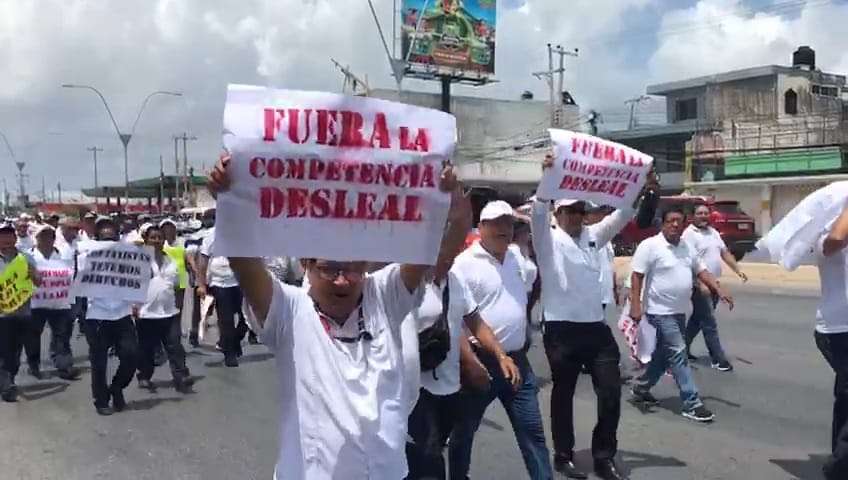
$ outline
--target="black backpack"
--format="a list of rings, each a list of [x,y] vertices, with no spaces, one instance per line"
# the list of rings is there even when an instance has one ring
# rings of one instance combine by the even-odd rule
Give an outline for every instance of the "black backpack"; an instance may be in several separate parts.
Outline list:
[[[430,326],[418,333],[420,360],[421,371],[433,370],[445,360],[451,347],[450,342],[450,332],[448,320],[449,290],[446,277],[442,298],[442,311],[438,319]]]

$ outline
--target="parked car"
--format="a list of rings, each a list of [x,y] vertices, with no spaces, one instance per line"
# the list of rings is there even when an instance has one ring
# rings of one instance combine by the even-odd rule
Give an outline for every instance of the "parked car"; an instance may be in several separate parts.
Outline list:
[[[659,216],[664,211],[673,206],[681,206],[687,216],[687,221],[691,222],[695,207],[701,204],[706,204],[711,210],[710,223],[718,231],[730,250],[738,260],[753,249],[758,237],[755,232],[754,219],[742,210],[738,201],[730,200],[716,200],[711,196],[698,196],[678,195],[661,197],[657,212],[657,216],[650,228],[639,229],[634,221],[629,222],[622,231],[614,240],[616,255],[625,256],[632,255],[637,245],[643,240],[659,232],[661,223]]]

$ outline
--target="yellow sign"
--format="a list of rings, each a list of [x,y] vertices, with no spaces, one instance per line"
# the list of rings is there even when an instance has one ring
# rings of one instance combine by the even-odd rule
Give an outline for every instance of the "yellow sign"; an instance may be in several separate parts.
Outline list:
[[[34,286],[29,276],[28,262],[23,255],[19,254],[6,267],[0,274],[0,311],[5,314],[9,314],[16,311],[29,300],[32,295],[34,290]]]
[[[176,263],[178,272],[179,284],[179,289],[185,289],[188,285],[188,273],[186,268],[185,255],[185,247],[164,247],[164,252]]]

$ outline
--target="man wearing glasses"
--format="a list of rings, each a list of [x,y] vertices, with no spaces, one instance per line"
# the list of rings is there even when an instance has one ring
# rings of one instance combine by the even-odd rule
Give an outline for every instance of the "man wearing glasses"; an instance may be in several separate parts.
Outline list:
[[[250,307],[250,319],[264,344],[275,354],[280,384],[280,449],[276,472],[276,478],[401,479],[407,475],[405,448],[409,406],[401,339],[401,322],[419,301],[419,286],[429,266],[391,264],[373,273],[367,273],[368,262],[340,262],[323,259],[303,259],[308,288],[301,288],[273,280],[262,258],[230,258],[229,263]],[[223,157],[210,176],[210,190],[218,193],[229,186],[228,157]],[[451,191],[459,186],[449,169],[442,174],[441,189]]]

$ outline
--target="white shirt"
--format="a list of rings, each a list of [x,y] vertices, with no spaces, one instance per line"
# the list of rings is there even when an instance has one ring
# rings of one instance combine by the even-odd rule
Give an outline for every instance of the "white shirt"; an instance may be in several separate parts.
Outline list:
[[[208,285],[217,287],[226,288],[238,286],[238,283],[226,257],[217,256],[213,256],[215,236],[215,229],[213,226],[204,238],[199,251],[203,255],[209,258],[207,269],[207,279]]]
[[[35,242],[32,236],[27,235],[23,237],[17,236],[16,247],[19,251],[23,252],[27,252],[31,250],[31,249],[35,247]]]
[[[55,310],[71,309],[71,299],[69,293],[74,272],[73,259],[68,260],[56,249],[46,258],[38,248],[33,248],[30,253],[36,269],[42,274],[42,284],[36,288],[31,301],[32,308],[41,308]],[[55,298],[58,293],[64,293],[63,297]]]
[[[669,243],[661,232],[641,242],[634,253],[631,264],[632,270],[645,276],[643,284],[644,312],[653,315],[664,315],[685,314],[691,299],[693,284],[693,274],[697,275],[707,268],[691,250],[685,241],[680,240],[676,246]]]
[[[613,247],[611,243],[607,243],[605,247],[598,251],[601,271],[601,282],[604,305],[615,305],[615,274],[614,263],[615,255]]]
[[[155,256],[151,261],[152,277],[148,285],[147,296],[146,302],[141,307],[139,313],[141,321],[146,318],[167,318],[179,314],[176,304],[175,289],[179,284],[178,272],[176,263],[167,255],[163,255],[163,259],[161,267],[155,260]]]
[[[143,242],[143,239],[137,229],[135,229],[125,234],[121,235],[121,240],[128,243],[136,243]]]
[[[699,228],[693,225],[689,225],[682,234],[681,239],[687,242],[692,250],[705,265],[708,271],[717,278],[721,278],[722,266],[722,261],[721,253],[728,248],[716,229],[708,225],[704,228]]]
[[[550,226],[550,216],[547,202],[536,201],[533,205],[531,223],[534,245],[542,278],[541,297],[546,321],[563,321],[587,323],[605,321],[603,306],[606,294],[604,290],[603,264],[607,262],[606,268],[612,268],[608,261],[602,259],[603,251],[610,241],[633,217],[633,209],[617,210],[594,225],[584,226],[576,239],[557,226]]]
[[[484,249],[481,242],[477,242],[457,256],[453,267],[466,281],[474,302],[479,305],[481,317],[490,327],[506,352],[513,352],[522,348],[526,340],[527,315],[526,310],[527,301],[526,278],[527,274],[523,271],[520,253],[517,246],[511,245],[508,249],[502,263]]]
[[[87,301],[88,303],[86,314],[86,320],[105,320],[109,321],[118,320],[131,315],[132,311],[132,304],[126,301],[107,298],[88,297]]]
[[[420,386],[435,395],[450,395],[460,390],[460,342],[464,325],[464,318],[477,310],[477,305],[460,273],[452,269],[448,274],[449,302],[447,316],[450,338],[450,349],[445,360],[433,370],[420,371],[420,356],[417,348],[410,349],[409,355],[414,358],[414,376],[420,377]],[[417,334],[435,323],[443,312],[443,295],[445,282],[439,285],[429,281],[423,288],[423,295],[420,305],[411,312],[405,322],[411,321],[415,328],[414,334],[417,346]]]
[[[848,252],[844,249],[827,257],[823,256],[822,247],[826,235],[823,235],[817,244],[816,252],[818,257],[818,265],[821,287],[821,296],[816,315],[816,331],[825,334],[848,333],[848,286],[845,281],[848,276]]]
[[[268,315],[263,330],[254,325],[263,342],[275,355],[280,384],[280,448],[275,478],[279,480],[329,480],[403,479],[408,472],[405,455],[407,422],[410,411],[404,400],[407,396],[400,335],[400,324],[414,306],[419,296],[408,291],[401,279],[399,265],[393,264],[365,277],[361,309],[356,310],[341,328],[332,327],[328,334],[306,289],[275,282]],[[371,334],[372,340],[341,341],[330,336],[356,337],[361,310],[365,330]]]

